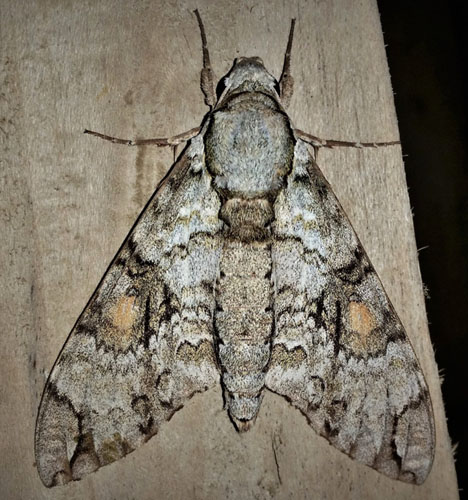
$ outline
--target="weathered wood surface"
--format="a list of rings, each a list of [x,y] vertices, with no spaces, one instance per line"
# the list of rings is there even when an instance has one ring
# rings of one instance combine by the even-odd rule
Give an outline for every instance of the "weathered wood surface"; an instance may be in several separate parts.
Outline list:
[[[274,75],[279,76],[291,17],[298,18],[292,63],[296,86],[289,113],[297,127],[324,138],[385,142],[399,137],[378,11],[374,0],[234,2],[224,1],[148,1],[42,2],[1,2],[1,140],[3,146],[1,176],[1,305],[2,335],[1,340],[0,473],[2,499],[92,499],[345,498],[454,499],[459,497],[434,356],[429,337],[411,214],[400,147],[371,150],[320,150],[319,162],[359,234],[407,330],[427,376],[437,421],[437,448],[434,467],[425,484],[419,487],[396,482],[350,460],[313,432],[302,415],[277,396],[267,394],[254,429],[238,436],[223,409],[220,389],[195,397],[146,446],[79,482],[47,491],[40,481],[34,466],[33,439],[36,413],[46,376],[69,332],[137,215],[172,161],[172,152],[151,147],[130,148],[110,144],[82,134],[84,127],[125,138],[170,136],[198,125],[206,111],[199,87],[201,47],[198,29],[192,10],[197,6],[205,21],[214,69],[219,77],[227,72],[235,56],[259,55]]]

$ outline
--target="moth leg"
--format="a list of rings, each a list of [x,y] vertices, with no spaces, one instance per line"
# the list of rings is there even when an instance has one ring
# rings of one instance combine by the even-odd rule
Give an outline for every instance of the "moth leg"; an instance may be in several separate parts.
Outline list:
[[[201,71],[201,76],[200,81],[201,85],[201,89],[205,97],[205,103],[212,109],[216,102],[216,95],[214,83],[214,74],[211,66],[205,30],[201,17],[197,8],[194,11],[199,25],[202,42],[203,60],[203,67]]]
[[[285,55],[284,60],[283,68],[279,83],[280,85],[280,95],[282,102],[287,107],[293,94],[294,81],[290,71],[291,55],[292,45],[294,33],[295,23],[295,19],[292,19],[291,22],[290,31]]]
[[[307,133],[299,129],[293,129],[296,136],[311,145],[315,148],[325,147],[327,148],[342,147],[346,147],[363,148],[368,147],[375,148],[384,146],[401,145],[400,141],[374,142],[354,142],[348,141],[332,140],[322,139]]]
[[[167,138],[139,139],[132,140],[130,139],[122,139],[110,136],[86,129],[84,131],[85,134],[89,134],[111,142],[117,144],[132,146],[155,145],[159,147],[175,147],[182,143],[186,142],[195,136],[200,132],[200,126],[189,130],[183,133]]]

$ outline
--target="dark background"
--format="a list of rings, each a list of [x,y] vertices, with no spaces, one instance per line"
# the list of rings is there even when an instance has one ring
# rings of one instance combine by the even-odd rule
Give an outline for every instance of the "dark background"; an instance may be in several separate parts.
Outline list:
[[[458,478],[461,497],[468,498],[468,437],[467,370],[468,340],[466,335],[468,304],[468,182],[467,120],[466,71],[468,35],[468,9],[466,3],[460,1],[378,0],[395,99],[405,163],[410,199],[413,209],[417,244],[423,281],[429,291],[426,303],[431,335],[440,372],[444,381],[442,387],[452,444],[458,445],[455,454]]]

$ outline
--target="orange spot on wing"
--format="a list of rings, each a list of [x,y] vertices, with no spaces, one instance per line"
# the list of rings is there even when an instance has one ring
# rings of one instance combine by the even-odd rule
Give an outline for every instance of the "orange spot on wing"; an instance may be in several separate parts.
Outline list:
[[[135,298],[134,296],[129,296],[131,297],[123,296],[117,303],[114,308],[112,319],[114,326],[122,330],[127,330],[131,328],[133,324],[136,314],[136,309],[134,308]]]
[[[112,349],[120,351],[124,351],[128,349],[139,333],[134,324],[138,321],[139,313],[139,309],[136,297],[132,296],[122,296],[108,309],[106,316],[106,320],[99,331],[100,339],[108,344]]]
[[[343,341],[351,351],[356,355],[362,356],[365,358],[377,354],[380,350],[384,349],[387,342],[387,336],[385,326],[380,323],[379,314],[376,315],[371,308],[362,302],[351,301],[348,306],[346,313],[345,330],[343,334]]]
[[[359,334],[361,342],[365,344],[370,333],[377,325],[375,317],[369,309],[364,303],[356,302],[350,302],[348,307],[350,326],[351,330]]]

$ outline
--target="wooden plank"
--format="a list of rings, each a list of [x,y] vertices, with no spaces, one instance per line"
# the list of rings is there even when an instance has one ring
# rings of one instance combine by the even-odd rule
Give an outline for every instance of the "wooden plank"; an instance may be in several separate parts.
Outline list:
[[[456,499],[458,492],[437,372],[428,331],[410,208],[400,148],[320,151],[318,161],[353,223],[409,333],[429,383],[437,424],[437,451],[433,469],[426,483],[420,487],[395,482],[347,458],[312,431],[301,414],[277,396],[267,394],[253,431],[238,436],[223,410],[220,389],[195,397],[145,447],[79,482],[48,490],[42,486],[34,467],[33,440],[35,417],[45,379],[67,335],[140,210],[171,163],[172,152],[149,147],[133,148],[113,145],[82,134],[84,127],[121,137],[153,137],[173,135],[198,125],[206,111],[199,87],[201,45],[193,8],[199,8],[206,26],[213,66],[219,77],[228,71],[235,57],[259,55],[274,75],[280,75],[290,18],[297,17],[292,69],[296,85],[289,112],[297,127],[324,138],[360,141],[388,141],[399,137],[378,12],[374,0],[348,0],[280,2],[179,1],[127,2],[109,0],[93,3],[42,2],[3,2],[1,24],[3,54],[2,85],[4,167],[1,172],[3,237],[0,263],[3,280],[1,314],[4,327],[0,366],[2,389],[0,454],[4,459],[0,477],[4,498],[52,499],[173,498],[393,498]]]

